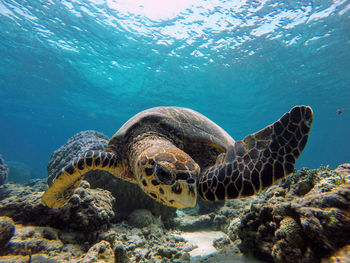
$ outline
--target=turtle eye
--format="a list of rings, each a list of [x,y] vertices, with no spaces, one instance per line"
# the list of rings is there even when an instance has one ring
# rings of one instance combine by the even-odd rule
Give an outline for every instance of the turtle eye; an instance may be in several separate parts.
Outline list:
[[[154,173],[156,177],[159,181],[160,182],[164,184],[171,185],[175,182],[175,179],[171,173],[165,168],[159,164],[156,164],[154,168]]]

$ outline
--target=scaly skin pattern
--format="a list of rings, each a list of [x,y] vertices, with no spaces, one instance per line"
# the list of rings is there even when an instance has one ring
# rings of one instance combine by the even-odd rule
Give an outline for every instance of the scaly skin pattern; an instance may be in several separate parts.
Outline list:
[[[107,171],[119,177],[124,174],[128,174],[125,171],[125,167],[122,162],[114,152],[87,151],[84,155],[77,158],[63,168],[60,174],[55,178],[53,182],[45,192],[41,199],[43,204],[53,208],[58,208],[64,205],[74,193],[74,191],[80,184],[84,177],[84,174],[90,170],[98,169]],[[127,176],[123,179],[127,180]]]
[[[136,115],[125,124],[111,139],[106,151],[90,151],[79,157],[65,167],[43,195],[42,201],[45,205],[55,208],[62,206],[68,201],[82,180],[84,175],[87,171],[97,169],[107,171],[119,178],[139,185],[147,195],[165,205],[181,208],[195,206],[197,193],[205,200],[211,201],[237,198],[253,195],[292,173],[297,159],[306,145],[313,118],[312,108],[305,106],[296,106],[277,121],[263,129],[236,142],[223,130],[213,122],[202,115],[192,110],[175,107],[160,107],[147,110]]]
[[[305,146],[307,141],[313,118],[313,114],[311,108],[306,106],[296,106],[292,110],[281,117],[278,121],[256,133],[246,137],[241,141],[237,141],[227,152],[225,158],[214,166],[209,168],[199,177],[198,184],[198,191],[200,196],[204,199],[209,201],[230,199],[249,196],[253,195],[257,193],[293,172],[295,163]]]
[[[135,175],[139,185],[146,194],[155,199],[162,204],[179,208],[190,207],[195,206],[197,198],[196,183],[196,178],[198,178],[200,171],[199,165],[187,154],[178,148],[166,139],[152,135],[150,136],[144,136],[137,142],[133,143],[133,159],[131,160],[133,173]]]

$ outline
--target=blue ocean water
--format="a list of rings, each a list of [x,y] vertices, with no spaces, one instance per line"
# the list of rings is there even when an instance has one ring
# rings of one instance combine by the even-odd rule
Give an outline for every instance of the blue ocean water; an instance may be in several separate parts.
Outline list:
[[[309,141],[296,166],[316,168],[323,164],[333,167],[350,160],[350,1],[342,0],[299,1],[197,0],[92,0],[78,1],[0,0],[0,152],[7,161],[18,161],[29,165],[41,178],[46,176],[45,168],[52,152],[66,142],[69,137],[82,130],[95,129],[111,137],[124,122],[138,112],[153,106],[165,105],[182,106],[197,110],[220,125],[237,140],[270,124],[296,104],[308,104],[314,109],[314,122]],[[337,114],[338,109],[344,109],[343,114]]]

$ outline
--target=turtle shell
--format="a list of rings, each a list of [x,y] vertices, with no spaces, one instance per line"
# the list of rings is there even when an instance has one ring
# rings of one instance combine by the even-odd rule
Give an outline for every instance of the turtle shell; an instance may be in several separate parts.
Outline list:
[[[146,133],[155,134],[167,138],[171,141],[179,148],[191,156],[199,165],[203,169],[215,163],[217,156],[221,153],[226,152],[227,148],[234,143],[234,139],[215,123],[196,111],[190,109],[178,107],[156,107],[138,113],[124,124],[109,141],[108,147],[120,153],[126,153],[130,144],[136,137]]]

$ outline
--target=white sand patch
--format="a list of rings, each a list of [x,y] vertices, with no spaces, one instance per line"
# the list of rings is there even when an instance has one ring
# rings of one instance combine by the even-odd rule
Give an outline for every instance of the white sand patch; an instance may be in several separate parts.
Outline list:
[[[205,256],[213,253],[217,251],[217,250],[213,245],[213,241],[221,237],[224,237],[225,235],[223,232],[219,231],[201,231],[197,232],[186,232],[179,235],[189,242],[197,246],[198,247],[188,253],[193,257],[198,256]]]

